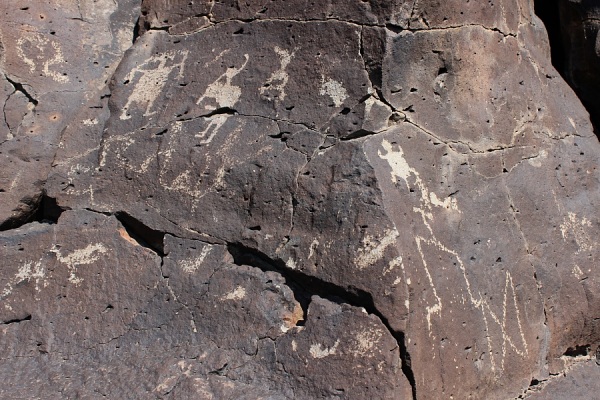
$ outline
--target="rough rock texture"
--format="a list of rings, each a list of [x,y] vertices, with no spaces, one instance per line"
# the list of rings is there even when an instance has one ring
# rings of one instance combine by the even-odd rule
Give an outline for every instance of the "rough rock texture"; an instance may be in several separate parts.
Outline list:
[[[4,117],[0,123],[0,228],[5,229],[17,226],[32,216],[41,201],[40,195],[49,172],[63,131],[74,118],[85,126],[86,121],[75,117],[84,109],[98,106],[106,85],[127,48],[131,46],[134,25],[139,12],[139,0],[128,0],[117,3],[112,0],[85,1],[57,0],[41,2],[6,0],[0,6],[2,21],[0,28],[0,102],[3,106]]]
[[[5,261],[0,278],[3,397],[166,398],[364,399],[513,398],[532,395],[537,388],[596,352],[600,339],[600,277],[598,263],[600,148],[585,108],[551,65],[547,35],[529,0],[501,0],[493,2],[371,0],[367,1],[191,1],[93,2],[89,0],[41,11],[14,1],[5,6],[4,19],[22,28],[27,20],[32,29],[3,28],[3,69],[6,80],[4,128],[0,247]],[[40,122],[55,114],[60,123]]]
[[[535,384],[530,392],[524,398],[532,400],[560,400],[564,399],[583,400],[595,397],[600,390],[599,369],[597,362],[591,361],[586,362],[582,360],[571,368],[567,369],[564,373],[557,376],[539,389],[535,389]]]

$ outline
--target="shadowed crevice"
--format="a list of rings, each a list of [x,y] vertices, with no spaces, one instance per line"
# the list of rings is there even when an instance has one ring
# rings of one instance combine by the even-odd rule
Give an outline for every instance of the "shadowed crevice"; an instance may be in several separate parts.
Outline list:
[[[2,326],[3,325],[17,324],[25,321],[29,321],[32,319],[32,315],[30,314],[29,314],[22,318],[16,318],[9,320],[1,322]]]
[[[307,316],[307,312],[312,296],[318,296],[338,304],[346,304],[356,307],[362,307],[370,314],[377,316],[397,342],[399,349],[403,372],[412,387],[413,400],[417,398],[415,377],[411,367],[411,358],[407,350],[404,332],[393,330],[388,321],[376,307],[371,294],[365,291],[352,286],[345,287],[311,276],[299,271],[287,268],[284,261],[280,259],[273,259],[258,250],[236,243],[229,243],[227,247],[236,265],[248,265],[264,271],[273,271],[279,273],[284,279],[287,285],[293,292],[296,299],[302,306],[305,320]]]
[[[596,50],[598,39],[600,35],[600,29],[587,18],[593,7],[592,2],[575,2],[560,0],[535,0],[534,5],[536,14],[543,22],[547,30],[551,52],[551,60],[554,67],[575,92],[589,113],[595,135],[600,137],[600,98],[598,94],[600,87],[600,76],[598,72],[600,65],[600,54]]]
[[[131,238],[138,242],[141,246],[146,247],[156,253],[161,257],[165,256],[164,247],[164,242],[165,232],[155,230],[147,226],[140,221],[125,212],[120,211],[114,214],[117,219],[123,226]]]
[[[19,228],[29,223],[36,222],[50,224],[55,224],[58,220],[63,212],[69,209],[68,208],[59,206],[55,199],[46,195],[44,191],[40,195],[30,198],[21,199],[21,203],[23,203],[28,209],[4,221],[0,226],[0,231],[6,231]]]

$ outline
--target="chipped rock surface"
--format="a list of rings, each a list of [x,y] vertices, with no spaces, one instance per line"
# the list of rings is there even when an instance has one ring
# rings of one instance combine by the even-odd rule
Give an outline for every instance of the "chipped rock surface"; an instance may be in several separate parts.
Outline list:
[[[589,360],[600,344],[600,274],[598,270],[600,147],[585,108],[551,64],[546,30],[529,0],[501,0],[492,2],[372,0],[282,1],[51,1],[33,5],[14,0],[2,4],[0,93],[5,105],[0,124],[0,248],[5,263],[0,274],[1,397],[56,398],[139,398],[342,399],[535,398],[572,376],[583,396],[594,391],[595,365]]]
[[[79,125],[83,122],[81,112],[100,105],[105,86],[125,52],[132,44],[134,24],[139,13],[139,0],[120,1],[98,0],[31,2],[16,0],[6,0],[0,6],[2,21],[0,32],[0,101],[3,105],[4,117],[0,125],[0,227],[5,229],[17,226],[32,217],[41,199],[41,192],[50,170],[64,129],[75,119]],[[88,168],[81,163],[78,168]]]

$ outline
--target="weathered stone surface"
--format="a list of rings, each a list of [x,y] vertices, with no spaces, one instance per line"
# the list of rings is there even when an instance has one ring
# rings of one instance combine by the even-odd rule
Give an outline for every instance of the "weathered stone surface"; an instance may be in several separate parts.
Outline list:
[[[554,400],[565,399],[584,400],[594,396],[600,391],[599,382],[599,375],[600,370],[596,362],[592,361],[578,363],[564,373],[558,376],[537,390],[533,390],[523,398],[534,400]]]
[[[451,2],[358,1],[354,2],[142,1],[137,41],[124,55],[113,54],[118,66],[93,85],[73,89],[84,100],[77,108],[52,91],[55,108],[67,107],[70,114],[59,139],[51,139],[52,171],[39,167],[39,187],[27,198],[14,186],[5,191],[38,212],[36,222],[2,233],[4,301],[5,397],[27,384],[32,396],[57,389],[35,382],[55,379],[63,385],[62,396],[117,397],[126,390],[134,398],[424,398],[514,398],[531,394],[535,383],[550,380],[598,348],[600,311],[597,237],[600,229],[597,215],[600,147],[585,109],[551,65],[546,34],[529,1]],[[37,95],[36,76],[21,86],[6,73],[4,134],[8,138],[14,125],[50,104]],[[31,146],[9,139],[20,159],[30,156]],[[117,15],[128,15],[132,8],[118,6]],[[31,372],[16,377],[13,372],[22,368]]]
[[[80,109],[97,102],[103,87],[114,71],[124,52],[132,44],[134,23],[139,11],[139,0],[122,1],[118,4],[112,0],[90,1],[78,1],[26,2],[18,0],[6,0],[0,6],[0,14],[3,18],[0,30],[0,65],[2,72],[0,79],[0,101],[3,105],[4,117],[0,129],[0,228],[5,229],[20,225],[34,214],[40,203],[43,187],[59,144],[61,133]]]
[[[56,225],[34,224],[0,235],[0,242],[7,262],[2,281],[2,357],[4,366],[0,372],[4,383],[0,392],[5,398],[28,397],[119,397],[126,391],[131,399],[152,396],[174,398],[202,397],[207,398],[314,398],[327,393],[344,397],[346,392],[369,398],[384,393],[387,398],[404,398],[411,386],[402,378],[397,343],[378,318],[355,307],[335,304],[317,297],[311,302],[306,316],[280,274],[246,266],[235,266],[225,247],[166,236],[164,260],[153,251],[140,245],[115,218],[85,211],[63,213]],[[295,326],[306,317],[306,327]]]

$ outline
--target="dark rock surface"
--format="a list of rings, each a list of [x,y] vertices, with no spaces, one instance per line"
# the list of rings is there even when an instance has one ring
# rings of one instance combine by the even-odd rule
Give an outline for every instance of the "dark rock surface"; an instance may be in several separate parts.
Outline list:
[[[600,369],[595,361],[584,361],[582,360],[567,370],[562,374],[554,378],[537,390],[533,390],[524,398],[532,400],[560,400],[564,399],[583,400],[596,397],[600,390]]]
[[[135,21],[139,14],[139,0],[121,1],[117,3],[111,0],[30,2],[18,0],[7,0],[0,4],[2,23],[0,30],[0,63],[2,70],[0,77],[0,102],[3,106],[4,116],[0,129],[0,229],[12,228],[30,219],[39,205],[42,191],[60,141],[61,133],[82,109],[97,106],[105,86],[121,59],[125,50],[131,46]]]
[[[5,263],[0,276],[3,397],[81,398],[331,398],[508,399],[532,394],[534,383],[549,381],[596,351],[600,342],[600,278],[598,264],[599,145],[585,108],[552,66],[546,33],[529,0],[485,2],[391,1],[161,1],[145,0],[140,3],[106,1],[30,6],[14,0],[5,6],[2,37],[4,116],[3,123],[0,246]]]

